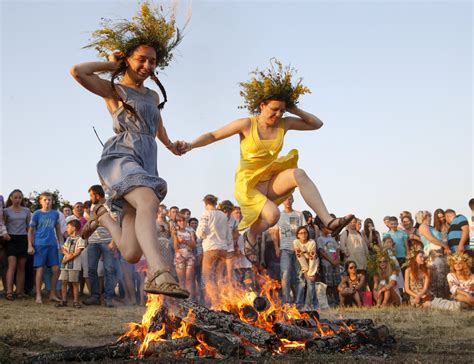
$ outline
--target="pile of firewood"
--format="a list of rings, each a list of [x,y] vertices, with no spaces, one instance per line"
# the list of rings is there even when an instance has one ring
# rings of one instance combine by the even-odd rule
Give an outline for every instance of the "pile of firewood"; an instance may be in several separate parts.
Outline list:
[[[333,352],[358,348],[367,344],[380,345],[387,343],[390,337],[387,326],[375,327],[373,320],[329,320],[313,318],[270,322],[272,333],[251,324],[252,318],[265,309],[266,305],[262,297],[258,297],[253,306],[249,306],[244,313],[246,322],[239,319],[237,315],[228,312],[211,310],[191,300],[177,301],[172,307],[162,306],[155,314],[148,332],[156,332],[163,329],[164,334],[159,341],[152,341],[141,355],[144,358],[156,358],[171,354],[184,358],[196,358],[202,356],[218,358],[257,358],[285,352],[285,343],[298,350]],[[125,336],[113,344],[89,348],[73,349],[30,357],[23,362],[31,363],[58,361],[88,361],[106,359],[138,357],[138,347],[142,344],[137,337]],[[177,331],[184,319],[187,324],[186,336],[173,339],[172,334]],[[188,320],[187,314],[192,311],[192,320]],[[198,350],[204,346],[205,350]]]

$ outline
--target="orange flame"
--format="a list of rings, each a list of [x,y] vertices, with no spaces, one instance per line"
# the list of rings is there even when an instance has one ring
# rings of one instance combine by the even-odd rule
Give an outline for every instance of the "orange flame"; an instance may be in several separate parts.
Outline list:
[[[196,338],[199,343],[196,347],[199,357],[206,356],[204,355],[209,355],[213,357],[215,357],[217,353],[216,349],[206,344],[204,340],[204,334],[201,332],[196,335]]]

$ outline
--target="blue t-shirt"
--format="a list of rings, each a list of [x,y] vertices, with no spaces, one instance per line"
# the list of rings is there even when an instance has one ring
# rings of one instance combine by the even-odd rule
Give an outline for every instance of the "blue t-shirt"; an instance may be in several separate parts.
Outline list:
[[[391,230],[384,234],[384,236],[390,236],[392,239],[394,243],[395,247],[395,253],[397,258],[402,258],[406,257],[405,241],[409,238],[408,234],[404,231],[403,230],[391,231]]]
[[[30,226],[35,229],[35,233],[34,246],[57,246],[58,242],[56,234],[56,225],[59,224],[59,215],[58,211],[54,210],[49,210],[48,212],[44,212],[40,210],[36,210],[33,214],[31,219]]]

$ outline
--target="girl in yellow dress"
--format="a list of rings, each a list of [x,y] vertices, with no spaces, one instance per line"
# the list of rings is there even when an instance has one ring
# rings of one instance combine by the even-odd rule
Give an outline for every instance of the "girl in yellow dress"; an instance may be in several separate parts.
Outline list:
[[[303,170],[297,167],[298,151],[293,149],[286,156],[278,157],[283,145],[285,133],[290,130],[310,131],[319,129],[323,124],[320,119],[296,106],[299,96],[310,91],[298,80],[296,84],[292,84],[293,69],[284,66],[274,59],[275,66],[265,71],[253,71],[254,76],[248,83],[241,83],[241,94],[245,100],[245,105],[254,116],[238,119],[215,131],[205,133],[190,143],[182,144],[182,152],[207,145],[239,133],[241,157],[235,178],[235,197],[241,209],[243,217],[239,225],[239,230],[249,229],[244,233],[245,245],[245,254],[252,263],[257,264],[260,256],[259,248],[256,243],[257,236],[277,223],[280,216],[279,205],[298,187],[304,200],[316,213],[324,225],[336,236],[352,220],[353,214],[340,218],[331,218],[316,186]],[[285,112],[289,112],[292,116],[282,117]]]

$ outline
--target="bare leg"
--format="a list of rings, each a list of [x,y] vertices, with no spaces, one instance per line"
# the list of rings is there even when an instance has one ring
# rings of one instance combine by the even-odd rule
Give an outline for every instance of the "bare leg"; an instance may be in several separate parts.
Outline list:
[[[318,216],[326,227],[332,219],[328,211],[316,186],[310,178],[309,178],[304,170],[297,168],[295,169],[291,169],[281,172],[272,178],[269,183],[267,197],[272,200],[285,195],[294,188],[298,187],[304,200]]]
[[[192,267],[188,267],[186,271],[186,280],[185,285],[186,289],[190,292],[190,297],[194,298],[195,294],[195,289],[194,291],[195,283],[195,271],[194,266],[190,266]]]
[[[125,200],[123,207],[122,227],[120,227],[119,223],[108,214],[102,215],[99,219],[100,225],[105,227],[110,233],[122,255],[129,263],[137,263],[143,254],[141,249],[135,232],[136,218],[136,210]]]
[[[58,266],[56,265],[51,267],[52,272],[51,281],[51,289],[50,293],[49,298],[51,301],[60,301],[60,300],[57,295],[56,291],[56,287],[60,271]]]
[[[28,260],[24,257],[20,257],[22,258],[18,258],[17,264],[16,279],[16,293],[20,295],[24,295],[25,275],[25,270],[26,260]]]
[[[36,270],[35,278],[36,290],[36,298],[35,302],[38,304],[42,304],[41,289],[42,289],[43,277],[45,268],[43,267],[37,267]]]
[[[61,297],[63,302],[66,302],[67,300],[67,290],[68,284],[67,280],[63,280],[61,286]]]
[[[249,240],[253,245],[256,241],[256,237],[260,234],[267,230],[278,222],[280,216],[280,212],[276,204],[269,200],[267,200],[260,214],[258,219],[251,225],[247,235]]]
[[[353,296],[354,299],[358,307],[362,307],[362,304],[361,299],[359,294],[360,293],[356,291]]]
[[[13,283],[15,272],[17,268],[17,258],[14,256],[9,256],[8,259],[8,267],[6,277],[7,286],[6,287],[7,294],[12,294],[13,292]]]
[[[73,298],[73,302],[75,303],[79,303],[79,284],[78,282],[76,283],[77,282],[73,283],[72,284]]]
[[[474,297],[468,293],[460,290],[458,289],[456,292],[454,299],[457,301],[469,304],[470,306],[474,306]]]

